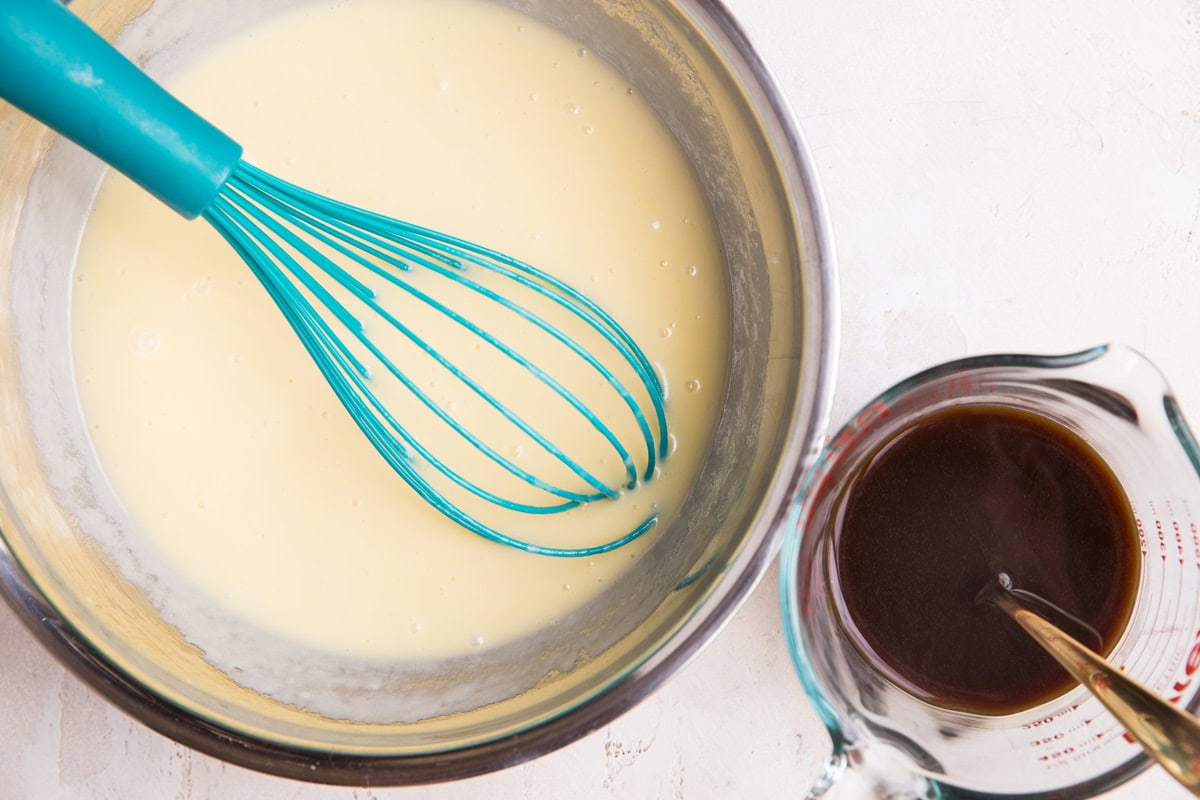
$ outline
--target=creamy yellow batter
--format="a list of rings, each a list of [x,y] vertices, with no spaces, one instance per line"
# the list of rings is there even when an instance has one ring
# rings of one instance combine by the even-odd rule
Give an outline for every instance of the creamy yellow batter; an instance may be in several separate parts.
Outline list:
[[[365,658],[425,658],[469,652],[527,635],[587,601],[637,558],[666,525],[617,552],[575,561],[535,556],[484,542],[430,509],[392,472],[353,425],[257,281],[227,245],[204,222],[184,222],[120,176],[110,176],[101,187],[80,248],[73,299],[73,349],[81,400],[100,459],[147,545],[223,609],[275,635],[327,651]],[[573,41],[507,9],[474,0],[354,0],[314,5],[246,31],[176,77],[170,88],[246,146],[248,159],[278,175],[332,196],[498,248],[554,273],[611,311],[640,343],[667,383],[672,452],[657,478],[616,501],[598,502],[549,519],[496,521],[546,544],[580,546],[611,539],[656,512],[666,522],[682,502],[709,442],[724,382],[728,320],[722,258],[707,205],[689,166],[661,122],[621,76]],[[437,396],[440,377],[416,375]],[[520,410],[534,417],[555,414],[538,406]]]

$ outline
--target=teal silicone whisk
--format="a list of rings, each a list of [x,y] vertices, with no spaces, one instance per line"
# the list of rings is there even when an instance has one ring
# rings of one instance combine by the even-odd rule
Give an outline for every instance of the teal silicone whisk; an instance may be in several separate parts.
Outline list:
[[[656,515],[608,542],[580,549],[542,546],[505,533],[461,508],[459,492],[511,513],[552,515],[595,500],[614,497],[653,475],[668,446],[663,384],[632,337],[604,309],[547,272],[488,248],[333,200],[283,181],[243,161],[241,146],[174,98],[55,0],[3,0],[0,4],[0,97],[86,148],[188,219],[203,217],[242,258],[272,298],[355,423],[392,468],[428,503],[463,527],[487,539],[538,554],[575,557],[611,551],[637,538],[656,523]],[[569,407],[588,437],[601,436],[624,469],[621,478],[604,480],[531,421],[457,366],[455,360],[382,305],[377,295],[360,277],[386,282],[446,319],[500,359],[525,372]],[[540,478],[441,407],[366,332],[379,324],[402,336],[574,477],[570,480]],[[594,374],[628,417],[616,426],[504,336],[512,331],[488,331],[409,279],[418,270],[439,277],[553,340]],[[461,438],[462,447],[523,487],[519,499],[464,473],[452,452],[436,453],[378,397],[361,354],[366,352],[417,401]],[[556,310],[553,321],[495,288],[497,281]],[[372,317],[368,326],[338,297],[353,297]],[[578,335],[563,329],[562,318],[580,326]],[[538,501],[525,499],[531,487]]]

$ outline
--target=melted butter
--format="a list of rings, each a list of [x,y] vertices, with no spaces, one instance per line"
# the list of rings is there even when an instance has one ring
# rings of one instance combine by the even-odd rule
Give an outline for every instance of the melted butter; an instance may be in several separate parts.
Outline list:
[[[119,175],[104,180],[81,245],[73,304],[73,348],[82,404],[105,472],[134,520],[140,545],[162,554],[175,576],[249,624],[307,646],[363,658],[429,658],[501,644],[545,626],[595,597],[669,526],[661,524],[643,540],[604,556],[566,560],[531,555],[483,541],[453,524],[416,497],[363,439],[251,272],[205,223],[182,221]],[[241,141],[251,161],[276,174],[337,198],[495,247],[552,272],[615,314],[666,379],[672,452],[657,478],[614,502],[598,502],[549,518],[494,519],[533,540],[570,548],[612,539],[656,512],[665,524],[682,502],[707,448],[724,384],[728,324],[723,266],[711,216],[690,167],[658,118],[618,74],[575,42],[509,10],[471,0],[445,2],[354,0],[305,8],[249,31],[208,54],[170,85],[181,98]],[[439,374],[412,363],[412,377],[449,409],[467,403]],[[556,406],[529,398],[519,411],[560,431],[575,430]],[[438,330],[437,341],[469,361],[472,346]],[[506,322],[469,303],[465,312],[494,331]],[[452,436],[435,433],[435,451],[455,455],[464,445]],[[496,444],[519,459],[530,447],[503,433]],[[611,471],[611,461],[583,437],[584,457]],[[518,406],[526,376],[510,366]],[[474,504],[470,510],[487,522],[495,512]]]

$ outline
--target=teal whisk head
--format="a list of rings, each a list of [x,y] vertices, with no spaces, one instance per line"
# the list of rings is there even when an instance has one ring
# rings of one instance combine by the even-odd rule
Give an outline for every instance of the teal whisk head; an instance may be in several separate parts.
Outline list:
[[[243,161],[202,214],[247,264],[275,302],[345,409],[381,456],[419,496],[462,527],[489,540],[543,555],[578,557],[607,552],[633,541],[657,523],[654,515],[609,540],[586,547],[557,547],[531,542],[494,524],[509,514],[554,515],[594,501],[613,499],[654,476],[668,449],[664,383],[632,336],[596,303],[552,275],[512,257],[448,235],[341,203],[283,181]]]

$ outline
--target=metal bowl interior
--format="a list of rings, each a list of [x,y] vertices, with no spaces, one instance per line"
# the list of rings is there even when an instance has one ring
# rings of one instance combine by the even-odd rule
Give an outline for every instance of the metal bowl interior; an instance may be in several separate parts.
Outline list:
[[[0,408],[0,587],[28,626],[62,662],[130,714],[174,739],[236,764],[304,780],[352,784],[405,784],[450,779],[495,770],[555,749],[610,721],[653,690],[712,637],[766,570],[777,549],[779,526],[826,425],[834,362],[836,301],[831,243],[811,164],[777,90],[727,11],[707,0],[513,0],[510,5],[572,36],[618,69],[654,106],[692,162],[715,215],[727,261],[732,323],[728,388],[711,449],[682,513],[635,568],[593,603],[556,628],[476,657],[407,664],[353,665],[315,654],[279,665],[338,685],[336,690],[394,710],[388,721],[327,718],[278,702],[214,668],[156,609],[153,597],[121,572],[112,534],[121,522],[109,509],[102,471],[84,430],[71,368],[68,318],[75,251],[103,166],[7,106],[0,107]],[[221,38],[306,0],[203,4],[171,0],[75,0],[71,7],[156,77],[166,77]]]

